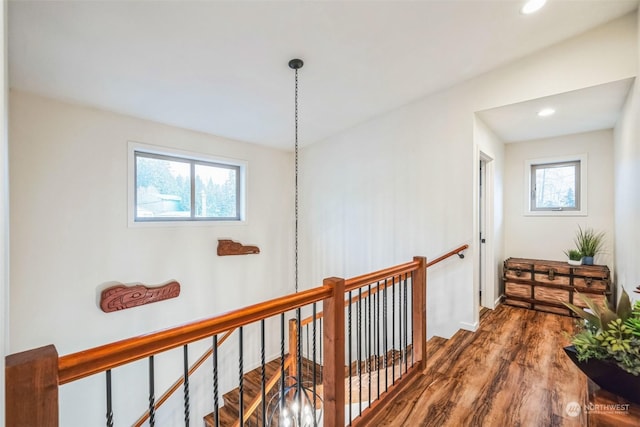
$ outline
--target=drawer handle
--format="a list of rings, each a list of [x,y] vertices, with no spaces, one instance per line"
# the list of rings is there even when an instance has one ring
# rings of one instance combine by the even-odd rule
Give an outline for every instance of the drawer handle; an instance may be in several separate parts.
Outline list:
[[[555,280],[555,271],[552,267],[548,272],[548,279],[551,281]]]
[[[591,277],[587,277],[585,280],[585,282],[587,286],[591,286],[593,283],[593,279]]]
[[[515,273],[517,277],[520,277],[522,273],[520,269],[519,268],[515,270]]]

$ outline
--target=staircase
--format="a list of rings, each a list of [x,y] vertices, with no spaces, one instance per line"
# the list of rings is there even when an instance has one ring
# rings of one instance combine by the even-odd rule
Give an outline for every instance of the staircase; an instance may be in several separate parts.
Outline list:
[[[224,406],[219,409],[219,426],[232,426],[239,423],[239,388],[236,388],[223,395]],[[260,398],[262,391],[261,383],[262,381],[262,368],[259,367],[243,375],[243,406],[246,413],[246,410],[256,398]],[[265,382],[277,375],[281,368],[281,358],[277,358],[265,364]],[[262,426],[262,404],[260,404],[249,418],[245,420],[245,427]],[[313,362],[303,358],[302,361],[302,381],[311,383],[313,379]],[[214,412],[204,417],[205,427],[216,427]],[[279,392],[280,379],[277,384],[266,396],[266,405],[268,405],[274,395]],[[316,365],[316,384],[322,384],[322,366]],[[321,397],[321,387],[318,392]],[[271,426],[277,426],[277,421]]]
[[[360,374],[358,374],[358,360],[351,363],[351,377],[349,377],[349,367],[345,365],[345,397],[348,405],[352,405],[352,415],[356,416],[369,405],[369,395],[374,400],[378,395],[378,378],[380,382],[380,394],[384,393],[386,383],[390,386],[402,376],[405,368],[404,361],[401,368],[399,363],[402,353],[397,350],[388,350],[386,359],[387,363],[385,367],[384,357],[371,356],[368,360],[360,361]],[[239,425],[239,387],[223,394],[224,407],[219,408],[219,426],[224,427]],[[259,367],[243,375],[243,405],[245,412],[251,403],[261,396],[262,367]],[[265,364],[265,379],[266,383],[281,370],[281,358],[277,358]],[[304,383],[312,384],[313,372],[313,362],[303,357],[302,362],[302,379]],[[245,420],[245,427],[262,426],[262,406],[261,402],[251,416]],[[321,399],[323,394],[322,377],[322,365],[316,365],[316,393]],[[280,386],[280,379],[277,384],[266,396],[266,407],[274,396],[278,394]],[[216,427],[214,412],[204,417],[205,427]],[[270,425],[278,426],[277,418]],[[349,403],[349,385],[351,385],[351,398]],[[407,355],[411,353],[411,344],[407,349]]]

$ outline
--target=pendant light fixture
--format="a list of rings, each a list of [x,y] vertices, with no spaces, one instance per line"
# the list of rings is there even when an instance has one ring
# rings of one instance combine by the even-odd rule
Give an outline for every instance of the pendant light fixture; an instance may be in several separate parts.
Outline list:
[[[294,175],[295,179],[294,184],[295,194],[294,209],[295,213],[294,238],[294,248],[295,252],[294,267],[294,276],[295,292],[298,293],[299,281],[299,274],[298,251],[299,244],[298,229],[299,208],[298,193],[299,189],[298,180],[298,165],[299,161],[298,156],[299,151],[298,128],[298,71],[305,63],[300,59],[295,58],[290,60],[288,66],[295,71],[295,133],[294,156]]]

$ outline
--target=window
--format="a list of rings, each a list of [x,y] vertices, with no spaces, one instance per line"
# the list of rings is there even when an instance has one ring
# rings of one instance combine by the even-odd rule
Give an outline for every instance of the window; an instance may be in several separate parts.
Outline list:
[[[528,192],[529,196],[527,212],[531,215],[586,215],[586,179],[586,156],[581,155],[569,158],[555,159],[533,160],[527,162],[526,169],[528,175]]]
[[[133,148],[134,189],[133,218],[135,222],[174,221],[238,221],[242,220],[241,207],[241,184],[242,169],[240,165],[223,163],[204,159],[179,156],[171,153],[166,154],[155,151],[147,151]]]

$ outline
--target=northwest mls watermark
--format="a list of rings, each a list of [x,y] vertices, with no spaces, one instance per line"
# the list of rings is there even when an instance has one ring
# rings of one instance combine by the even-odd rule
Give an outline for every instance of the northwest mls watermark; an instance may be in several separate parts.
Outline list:
[[[577,402],[573,401],[565,404],[565,413],[570,417],[578,417],[582,412],[594,414],[614,413],[619,414],[628,414],[630,405],[628,404],[615,403],[609,404],[601,404],[589,403],[584,406]]]

